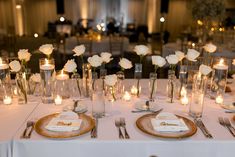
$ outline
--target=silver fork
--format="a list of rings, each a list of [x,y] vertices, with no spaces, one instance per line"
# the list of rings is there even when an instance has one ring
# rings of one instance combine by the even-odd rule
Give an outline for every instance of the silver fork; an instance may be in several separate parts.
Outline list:
[[[28,130],[32,125],[33,127],[34,122],[32,121],[27,121],[26,127],[21,137],[22,138],[27,138],[27,135],[26,135],[28,131]]]
[[[124,139],[124,137],[120,128],[121,126],[120,121],[116,120],[115,121],[115,126],[118,128],[119,136],[120,139]]]
[[[125,118],[120,118],[120,123],[122,128],[123,127],[126,140],[127,139],[131,138],[130,137],[126,129],[126,125]]]
[[[218,118],[220,125],[221,125],[228,129],[231,134],[231,135],[235,137],[235,136],[231,129],[227,124],[222,117],[220,117]],[[231,125],[231,124],[230,123],[230,125]]]

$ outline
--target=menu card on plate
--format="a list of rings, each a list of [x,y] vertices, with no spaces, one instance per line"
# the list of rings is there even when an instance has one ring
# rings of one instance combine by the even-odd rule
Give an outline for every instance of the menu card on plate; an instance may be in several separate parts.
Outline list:
[[[187,126],[183,120],[178,118],[178,117],[171,113],[165,112],[160,112],[156,117],[151,119],[151,123],[155,131],[162,132],[178,132],[185,131],[189,130]]]
[[[47,124],[45,128],[48,130],[52,131],[61,132],[67,132],[76,130],[80,130],[79,129],[81,125],[82,121],[81,118],[80,120],[77,114],[71,111],[66,111],[68,112],[63,112],[56,117],[51,119],[51,121]]]

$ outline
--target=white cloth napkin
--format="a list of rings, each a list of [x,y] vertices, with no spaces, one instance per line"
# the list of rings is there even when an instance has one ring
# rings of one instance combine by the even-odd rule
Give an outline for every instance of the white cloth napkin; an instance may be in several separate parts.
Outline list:
[[[79,130],[81,125],[82,121],[83,120],[79,119],[77,114],[71,111],[66,111],[68,112],[63,112],[56,117],[51,120],[46,126],[45,128],[48,130],[52,131],[61,132],[67,132],[72,131]]]
[[[151,123],[155,131],[162,132],[176,132],[185,131],[189,130],[187,126],[183,120],[178,118],[174,114],[166,112],[160,112],[156,117],[151,119]]]

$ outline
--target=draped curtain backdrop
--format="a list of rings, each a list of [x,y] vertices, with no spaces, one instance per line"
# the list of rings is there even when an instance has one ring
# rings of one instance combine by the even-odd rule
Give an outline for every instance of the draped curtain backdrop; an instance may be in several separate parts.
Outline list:
[[[95,19],[95,24],[102,21],[106,22],[107,18],[113,17],[125,27],[127,23],[134,23],[138,25],[142,24],[147,25],[149,29],[149,33],[160,32],[160,24],[159,20],[161,16],[160,9],[160,0],[64,0],[65,4],[65,15],[64,15],[67,19],[72,20],[75,25],[79,19]],[[34,33],[44,34],[47,30],[47,26],[48,22],[52,22],[56,21],[60,17],[56,13],[56,0],[24,0],[22,6],[23,12],[24,34],[28,35],[32,35]],[[170,0],[169,7],[169,11],[166,17],[166,22],[164,25],[165,29],[169,31],[172,38],[175,38],[186,26],[190,26],[191,22],[191,11],[189,7],[191,0]],[[14,26],[13,11],[12,1],[16,0],[0,0],[0,29],[8,30],[9,26]]]

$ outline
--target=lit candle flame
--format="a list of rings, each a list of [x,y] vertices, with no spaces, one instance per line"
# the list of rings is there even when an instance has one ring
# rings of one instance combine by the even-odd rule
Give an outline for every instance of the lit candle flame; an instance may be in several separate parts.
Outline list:
[[[180,92],[181,96],[186,96],[187,94],[186,88],[183,86],[181,90],[181,94]]]
[[[224,59],[222,57],[219,62],[219,65],[224,65]]]
[[[2,64],[2,58],[0,56],[0,64]]]
[[[47,59],[45,59],[45,65],[48,65],[49,64],[49,60]]]

